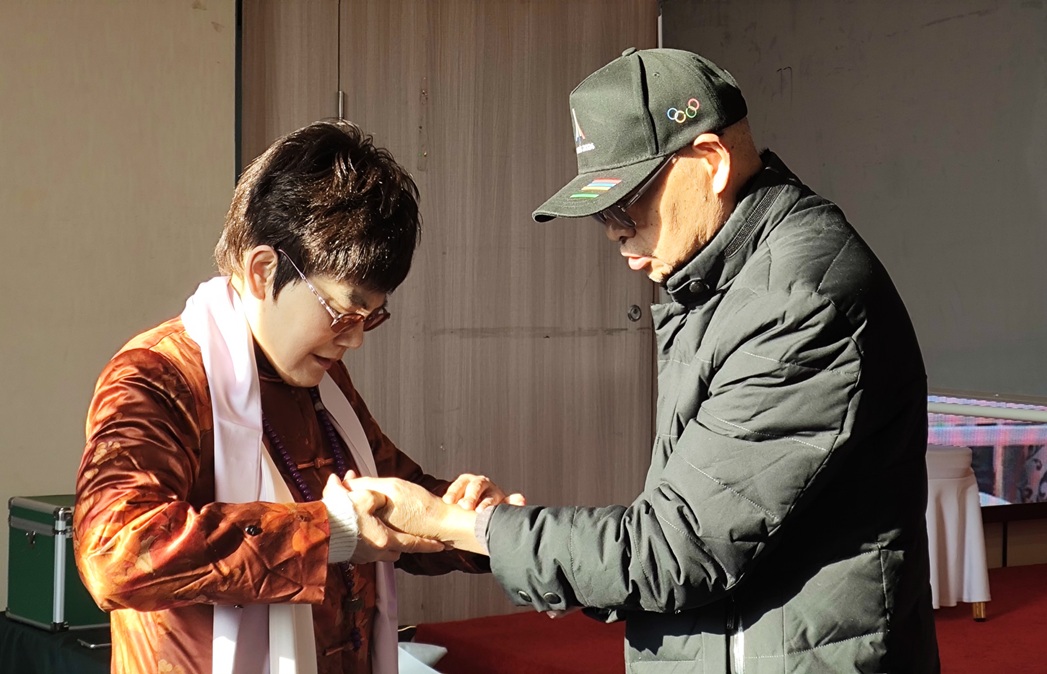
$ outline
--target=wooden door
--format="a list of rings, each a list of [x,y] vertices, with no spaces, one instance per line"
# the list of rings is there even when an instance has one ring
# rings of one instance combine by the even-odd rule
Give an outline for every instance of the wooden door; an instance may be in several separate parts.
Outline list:
[[[577,172],[567,95],[580,80],[630,47],[649,48],[656,44],[657,3],[631,0],[512,1],[494,0],[355,0],[341,2],[340,87],[345,93],[345,116],[373,134],[411,172],[419,187],[424,224],[422,240],[409,280],[389,299],[393,320],[366,338],[363,348],[346,357],[350,372],[386,433],[429,472],[450,478],[464,471],[488,474],[507,489],[522,491],[535,504],[627,504],[640,491],[650,456],[653,394],[652,332],[649,311],[655,289],[645,277],[629,271],[601,228],[590,219],[532,223],[530,212]],[[513,610],[494,579],[453,574],[435,579],[400,575],[400,608],[402,623],[458,619]],[[643,312],[638,322],[627,317],[633,305]]]
[[[241,138],[240,167],[244,166],[261,153],[278,137],[322,118],[336,116],[338,112],[338,30],[339,0],[249,0],[241,3]]]
[[[630,46],[655,47],[657,2],[629,0],[253,0],[242,7],[242,159],[248,162],[278,136],[338,111],[338,89],[344,91],[344,116],[374,135],[412,174],[420,189],[425,229],[410,278],[390,299],[394,319],[366,338],[364,348],[346,357],[352,376],[386,433],[431,473],[451,478],[464,471],[486,473],[508,489],[523,491],[533,504],[627,504],[639,492],[650,456],[654,371],[649,307],[655,291],[646,279],[629,271],[596,224],[586,221],[531,222],[530,212],[576,173],[567,95],[580,80]],[[439,621],[509,612],[512,607],[492,578],[453,574],[439,578],[399,577],[401,622]],[[628,318],[633,306],[642,312],[638,322]]]

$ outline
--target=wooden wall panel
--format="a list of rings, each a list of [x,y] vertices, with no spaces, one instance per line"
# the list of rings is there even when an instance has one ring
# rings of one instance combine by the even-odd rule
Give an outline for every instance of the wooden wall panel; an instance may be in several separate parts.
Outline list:
[[[395,319],[367,337],[363,349],[346,357],[351,373],[386,432],[431,473],[452,477],[463,471],[487,473],[507,488],[522,490],[534,504],[628,503],[640,490],[650,455],[653,371],[649,309],[654,286],[626,268],[616,249],[592,220],[532,223],[529,212],[577,172],[567,96],[580,80],[630,46],[655,47],[658,3],[629,1],[503,2],[488,0],[372,0],[341,4],[341,88],[347,92],[346,116],[368,130],[408,168],[419,185],[425,225],[422,242],[411,276],[389,302]],[[494,580],[451,574],[438,579],[400,576],[402,622],[448,620],[513,610]],[[644,309],[639,323],[626,318],[631,304]]]
[[[242,29],[241,75],[242,105],[241,166],[245,165],[262,152],[278,137],[320,119],[337,116],[338,64],[338,0],[243,0],[241,13]]]

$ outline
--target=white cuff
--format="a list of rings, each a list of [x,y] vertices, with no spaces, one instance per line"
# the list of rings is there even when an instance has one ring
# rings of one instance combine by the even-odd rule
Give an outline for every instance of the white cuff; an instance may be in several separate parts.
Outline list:
[[[353,503],[347,492],[338,491],[333,494],[322,499],[328,513],[330,533],[328,563],[347,562],[355,551],[359,537],[358,520]]]

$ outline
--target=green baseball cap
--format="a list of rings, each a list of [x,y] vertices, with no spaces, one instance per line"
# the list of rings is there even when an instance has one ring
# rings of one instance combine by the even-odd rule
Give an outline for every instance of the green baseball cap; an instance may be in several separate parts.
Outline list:
[[[687,51],[668,49],[637,50],[629,47],[621,56],[587,77],[570,94],[570,104],[579,175],[541,205],[532,215],[535,221],[542,222],[558,217],[588,217],[616,203],[629,194],[670,155],[693,142],[702,133],[721,130],[743,119],[747,113],[747,106],[736,81],[729,73],[703,57]]]

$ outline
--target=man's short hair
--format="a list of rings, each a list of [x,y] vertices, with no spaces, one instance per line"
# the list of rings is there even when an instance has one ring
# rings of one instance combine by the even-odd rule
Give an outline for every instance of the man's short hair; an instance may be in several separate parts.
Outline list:
[[[291,256],[304,273],[324,275],[375,292],[390,293],[406,279],[420,234],[417,186],[407,172],[399,166],[387,150],[374,146],[372,137],[350,122],[335,119],[317,122],[281,137],[247,167],[239,181],[214,255],[219,269],[224,275],[241,271],[243,253],[259,245],[269,245]],[[298,276],[292,265],[281,255],[274,282],[274,295]]]

